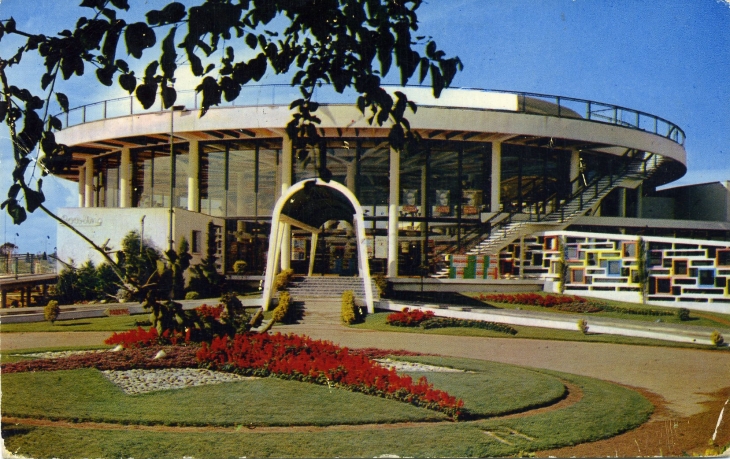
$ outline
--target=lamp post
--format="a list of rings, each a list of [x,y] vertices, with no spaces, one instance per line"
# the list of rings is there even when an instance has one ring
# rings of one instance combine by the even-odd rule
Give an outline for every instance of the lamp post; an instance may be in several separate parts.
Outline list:
[[[169,210],[169,251],[173,250],[173,226],[174,204],[174,196],[176,172],[176,167],[174,152],[174,111],[185,111],[185,105],[175,105],[170,108],[170,185]]]

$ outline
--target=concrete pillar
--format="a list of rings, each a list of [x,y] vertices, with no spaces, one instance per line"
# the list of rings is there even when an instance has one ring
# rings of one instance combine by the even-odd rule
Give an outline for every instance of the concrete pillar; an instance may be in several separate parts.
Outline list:
[[[293,151],[292,142],[288,135],[284,135],[282,139],[281,183],[281,191],[280,196],[283,196],[286,191],[292,186],[292,171]],[[290,269],[291,251],[291,224],[282,224],[284,231],[281,244],[281,270]]]
[[[419,215],[423,217],[427,216],[427,166],[423,165],[421,168],[421,175],[420,206],[421,210]],[[426,245],[427,225],[424,221],[420,223],[421,229],[420,233],[421,235],[421,265],[425,262],[428,249]]]
[[[125,208],[132,207],[132,188],[131,165],[131,152],[129,148],[123,148],[121,151],[121,161],[119,175],[120,173],[120,199],[119,204],[121,208]]]
[[[94,166],[92,158],[87,158],[85,165],[85,192],[84,207],[94,207]]]
[[[80,166],[78,172],[78,207],[85,207],[85,187],[86,179],[85,166]]]
[[[188,177],[187,210],[194,212],[200,212],[200,200],[199,177],[200,162],[199,141],[189,141],[189,152]]]
[[[389,176],[390,180],[389,199],[388,240],[388,248],[387,273],[388,277],[398,277],[398,236],[399,214],[400,182],[400,151],[395,149],[391,145],[390,150],[390,163]]]
[[[642,184],[637,187],[636,192],[636,218],[643,218],[643,184]]]
[[[492,154],[491,163],[492,167],[491,178],[491,187],[490,212],[500,212],[501,194],[501,166],[502,146],[501,142],[492,142]]]
[[[347,173],[345,183],[346,187],[354,194],[356,194],[356,188],[357,166],[355,159],[347,165]]]
[[[619,195],[618,200],[618,216],[621,217],[625,218],[626,216],[626,201],[627,197],[626,188],[619,188],[618,191]]]
[[[7,291],[3,289],[3,290],[0,291],[0,308],[7,308]]]
[[[571,150],[569,179],[570,178],[571,182],[579,177],[580,171],[580,154],[579,150]],[[575,192],[578,187],[578,182],[575,182],[572,187],[571,192]]]
[[[26,298],[26,303],[25,301],[26,307],[30,307],[31,306],[32,290],[32,286],[28,286],[25,288]]]

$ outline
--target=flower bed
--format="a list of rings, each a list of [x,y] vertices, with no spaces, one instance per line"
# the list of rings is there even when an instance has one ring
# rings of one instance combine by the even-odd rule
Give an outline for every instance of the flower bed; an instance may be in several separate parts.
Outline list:
[[[669,316],[674,314],[671,312],[652,309],[616,306],[612,306],[598,301],[586,299],[578,296],[564,295],[541,295],[534,293],[520,293],[516,294],[479,294],[476,299],[483,301],[488,301],[500,303],[526,305],[550,308],[562,311],[580,313],[611,312],[626,314],[654,316]]]
[[[105,344],[112,345],[121,345],[125,348],[136,348],[149,347],[155,345],[175,345],[179,343],[189,343],[191,339],[191,332],[189,330],[183,334],[169,330],[165,330],[160,336],[156,328],[152,327],[147,331],[141,327],[124,332],[114,333],[104,341]]]
[[[1,370],[3,374],[32,371],[47,371],[68,370],[84,368],[95,368],[102,370],[156,369],[161,368],[196,368],[200,366],[195,356],[199,346],[162,346],[156,345],[151,347],[127,349],[117,352],[107,351],[74,355],[52,359],[29,360],[3,364]],[[160,350],[164,350],[166,357],[161,359],[153,359]]]
[[[249,376],[276,376],[282,378],[340,387],[348,390],[406,402],[418,406],[443,412],[456,420],[464,414],[463,401],[433,387],[424,377],[415,382],[408,375],[398,375],[394,369],[386,369],[364,355],[353,353],[330,342],[294,335],[283,335],[278,333],[274,335],[262,334],[238,334],[234,339],[216,338],[209,345],[205,342],[197,353],[198,360],[209,369],[230,371]]]
[[[419,309],[410,310],[409,308],[405,308],[400,312],[396,312],[388,315],[386,319],[386,323],[393,326],[412,327],[419,326],[423,321],[431,319],[436,315],[431,311],[423,311]]]

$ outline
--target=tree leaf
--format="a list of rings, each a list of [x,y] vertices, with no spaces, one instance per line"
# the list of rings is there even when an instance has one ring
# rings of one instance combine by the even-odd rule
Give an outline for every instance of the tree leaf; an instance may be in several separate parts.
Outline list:
[[[142,57],[143,50],[152,47],[156,42],[155,32],[146,24],[142,22],[136,22],[138,23],[129,24],[125,31],[125,41],[127,48],[129,54],[138,59]]]
[[[129,7],[128,0],[110,0],[113,6],[114,6],[119,9],[125,10],[125,11],[129,10]]]
[[[119,76],[118,80],[121,87],[127,91],[131,95],[134,91],[137,85],[137,80],[133,72],[125,73]]]
[[[156,98],[157,88],[157,84],[153,83],[149,84],[145,83],[140,85],[136,89],[136,96],[138,100],[142,105],[146,109],[150,108],[154,103]]]
[[[42,192],[36,191],[26,187],[24,190],[25,199],[27,210],[32,213],[45,201],[45,197]]]
[[[169,108],[174,105],[177,95],[176,90],[172,87],[170,87],[163,83],[161,90],[161,95],[163,102],[164,108]]]
[[[172,78],[177,67],[176,62],[177,56],[174,39],[177,27],[172,27],[170,31],[163,41],[162,46],[162,54],[160,60],[162,70],[164,78]]]

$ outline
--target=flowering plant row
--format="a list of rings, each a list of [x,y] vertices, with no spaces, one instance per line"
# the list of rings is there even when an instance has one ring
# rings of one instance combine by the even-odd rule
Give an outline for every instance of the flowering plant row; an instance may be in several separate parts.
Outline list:
[[[155,345],[173,345],[191,342],[191,330],[189,329],[183,333],[175,331],[166,330],[160,335],[155,327],[151,327],[148,331],[139,326],[135,329],[129,330],[124,332],[114,333],[104,341],[105,344],[112,345],[117,345],[121,344],[124,348],[140,348],[149,347]]]
[[[409,308],[404,308],[401,312],[397,312],[389,314],[386,319],[386,323],[389,325],[407,327],[415,327],[420,325],[423,321],[431,319],[435,316],[433,311],[423,311],[419,309],[410,310]]]
[[[625,314],[656,316],[665,316],[672,315],[672,312],[652,309],[615,306],[609,305],[602,302],[586,299],[578,296],[564,295],[541,295],[534,293],[522,293],[518,294],[481,294],[476,298],[481,301],[489,301],[501,303],[530,305],[556,309],[561,311],[581,313],[591,313],[604,311]]]
[[[156,346],[145,348],[126,349],[116,352],[109,351],[86,353],[51,359],[45,359],[27,360],[3,364],[1,368],[3,374],[32,371],[47,371],[68,370],[86,368],[96,368],[100,370],[113,370],[120,371],[134,369],[183,368],[197,368],[199,364],[195,357],[198,347],[194,346],[187,347],[179,346]],[[153,358],[162,349],[166,354],[165,358],[159,359]]]
[[[402,401],[418,406],[443,412],[455,420],[464,414],[463,401],[433,387],[423,376],[416,383],[408,375],[398,375],[395,370],[382,367],[362,354],[355,354],[330,342],[294,335],[247,334],[236,335],[233,339],[215,337],[210,344],[204,343],[198,352],[197,357],[201,364],[209,368],[253,376],[270,376],[344,388],[351,391]]]

